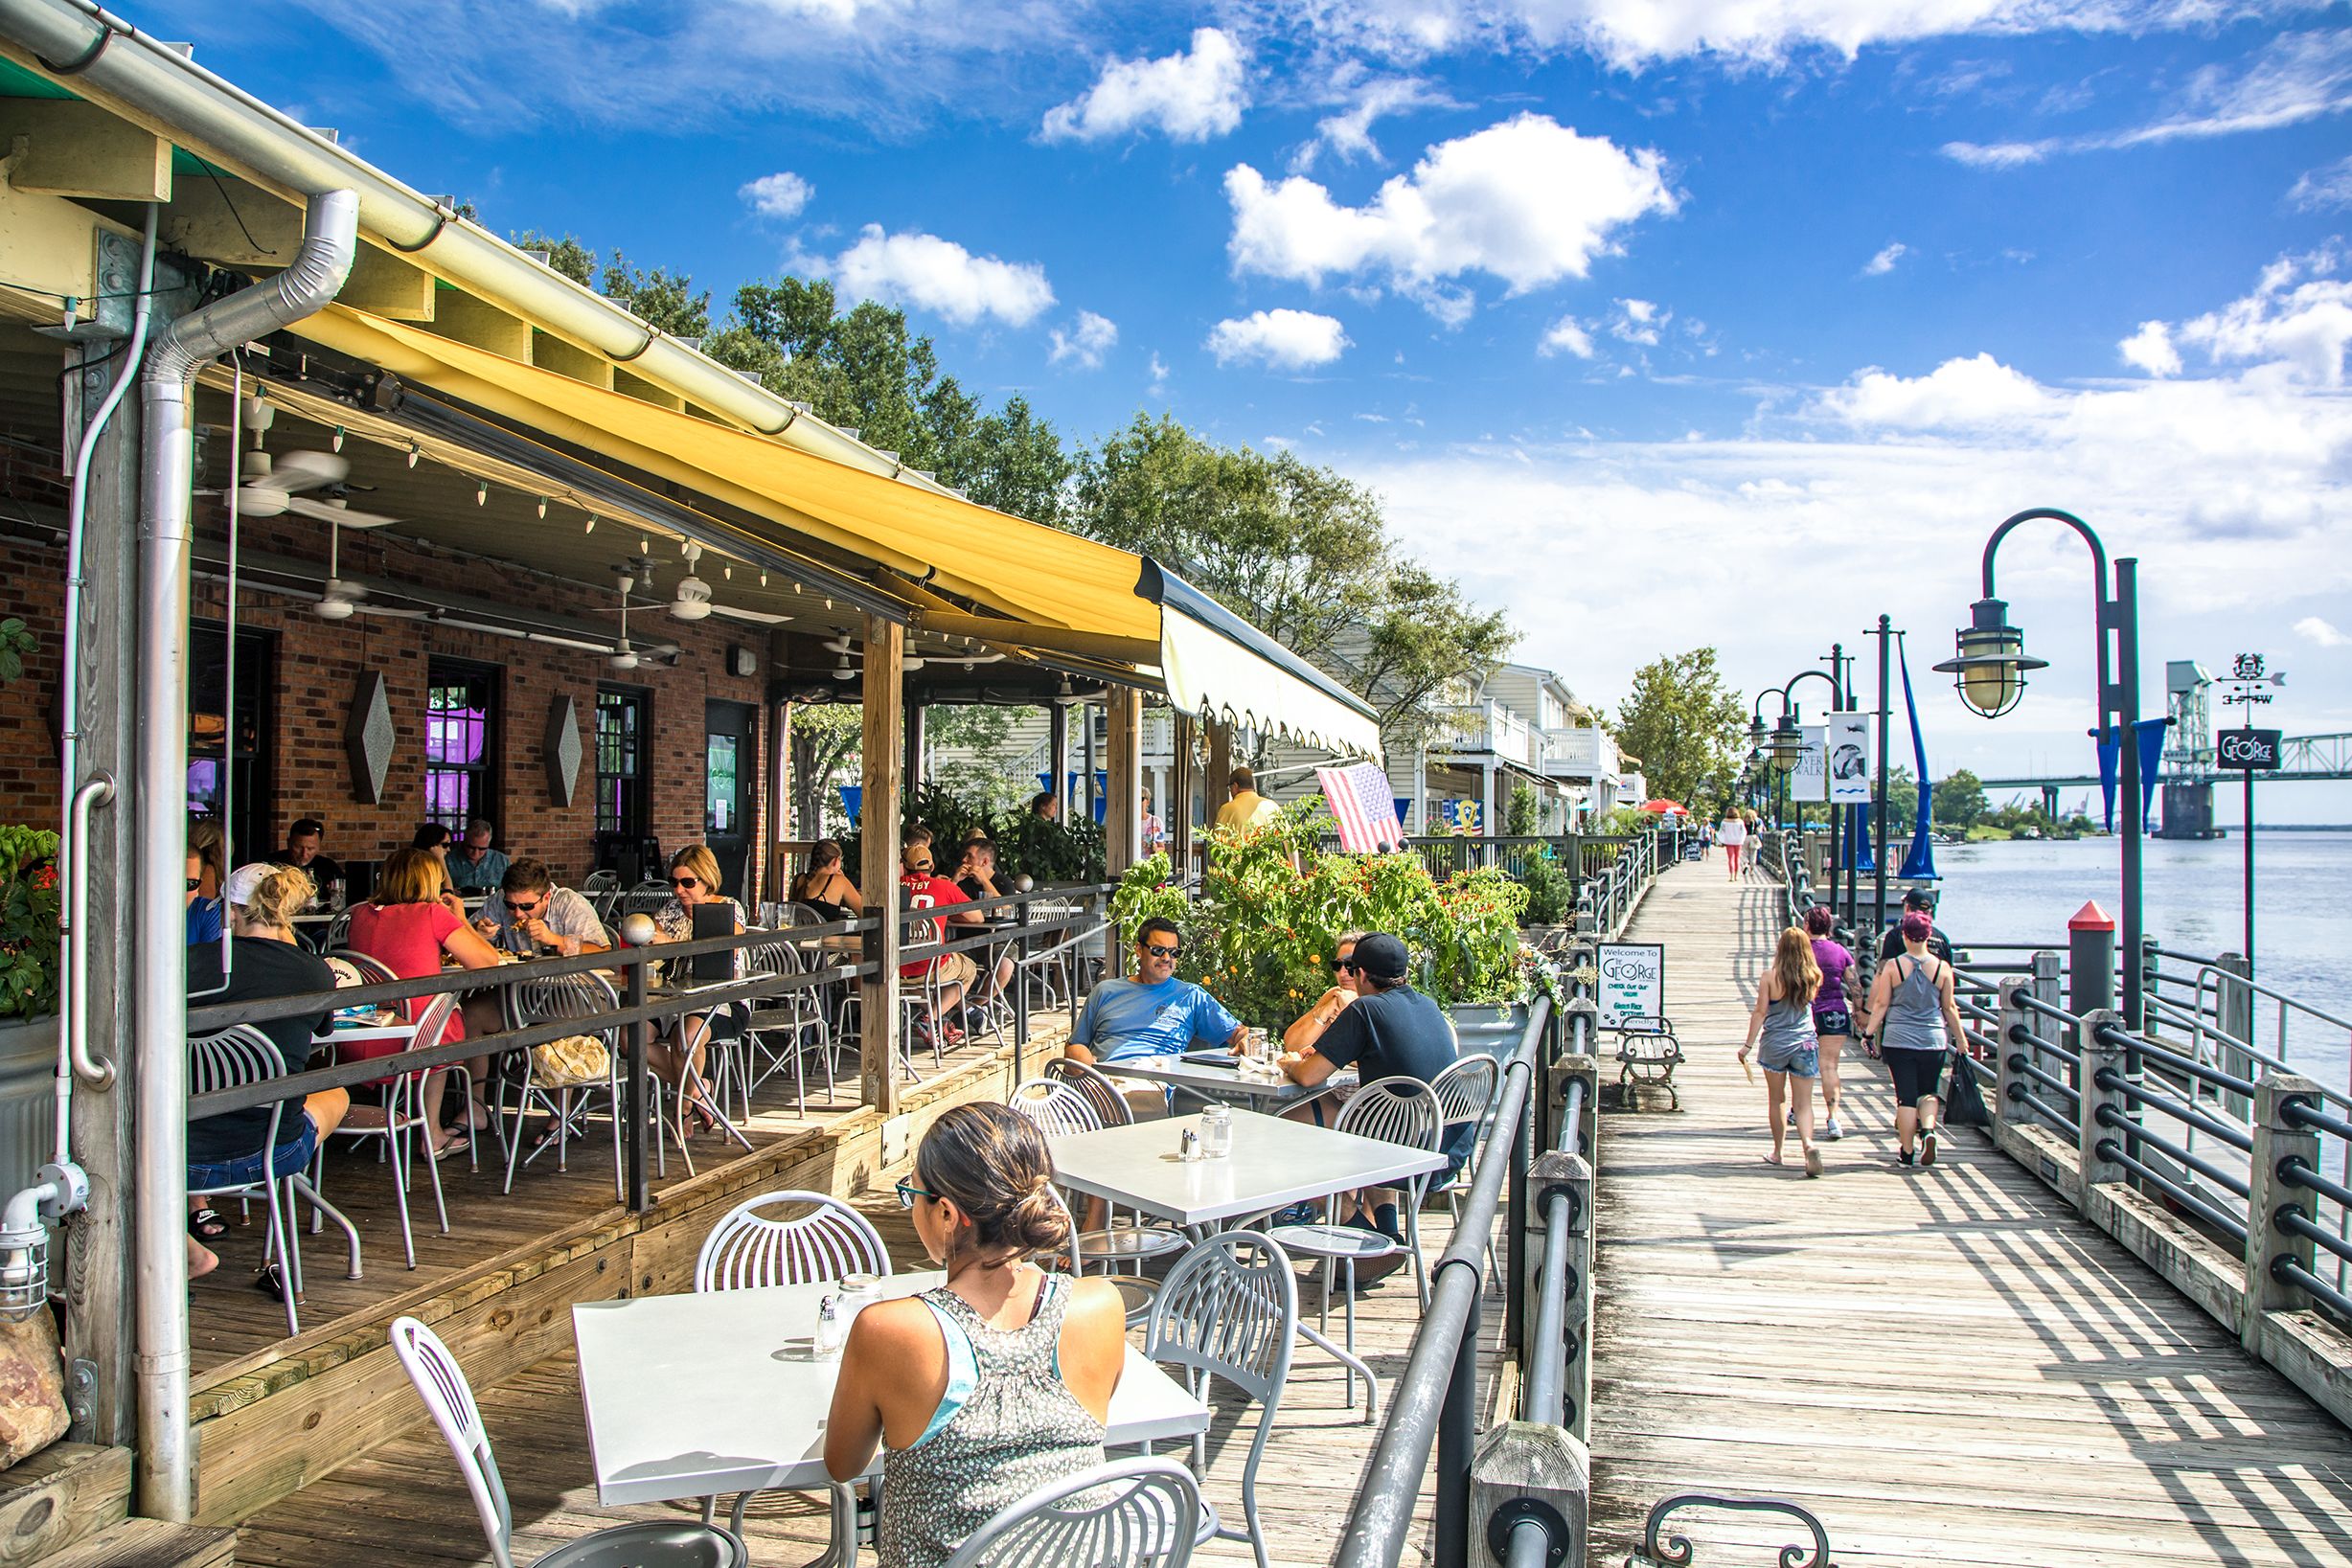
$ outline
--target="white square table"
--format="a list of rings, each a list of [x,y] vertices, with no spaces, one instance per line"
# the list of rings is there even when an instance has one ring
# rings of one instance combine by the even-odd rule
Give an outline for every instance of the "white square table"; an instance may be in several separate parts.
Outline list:
[[[1343,1088],[1355,1088],[1359,1079],[1351,1069],[1314,1085],[1301,1084],[1285,1076],[1269,1079],[1252,1076],[1236,1067],[1223,1067],[1192,1061],[1177,1054],[1097,1063],[1098,1070],[1108,1076],[1130,1078],[1164,1084],[1201,1098],[1240,1104],[1259,1103],[1286,1108]]]
[[[809,1350],[820,1299],[838,1285],[820,1284],[575,1304],[573,1310],[580,1378],[600,1503],[613,1506],[775,1488],[819,1491],[833,1487],[823,1462],[825,1429],[840,1362],[811,1360]],[[1108,1411],[1107,1444],[1130,1444],[1190,1436],[1207,1429],[1208,1408],[1130,1345]],[[923,1271],[882,1278],[884,1297],[911,1296],[943,1283],[943,1272]],[[881,1471],[879,1452],[868,1476]]]
[[[1199,1128],[1197,1114],[1049,1138],[1058,1180],[1074,1190],[1163,1218],[1190,1231],[1343,1192],[1390,1185],[1445,1169],[1447,1160],[1437,1153],[1239,1109],[1233,1113],[1233,1149],[1225,1158],[1186,1162],[1177,1157],[1181,1131]]]

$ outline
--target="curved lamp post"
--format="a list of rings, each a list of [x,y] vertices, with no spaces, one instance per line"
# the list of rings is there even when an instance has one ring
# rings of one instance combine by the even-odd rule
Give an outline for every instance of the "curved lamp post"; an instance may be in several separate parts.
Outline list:
[[[2097,727],[2091,733],[2103,742],[2119,739],[2119,785],[2122,798],[2121,860],[2121,1009],[2127,1029],[2138,1030],[2143,1024],[2143,802],[2137,734],[2139,712],[2136,558],[2117,557],[2111,567],[2101,539],[2082,519],[2057,509],[2037,508],[2019,512],[2002,522],[1984,545],[1980,598],[1972,605],[1970,625],[1955,632],[1956,656],[1932,668],[1951,674],[1963,703],[1985,717],[1998,717],[2018,706],[2030,672],[2047,667],[2047,661],[2025,655],[2021,629],[2012,626],[1995,586],[1995,557],[2002,541],[2028,521],[2050,520],[2072,530],[2089,547],[2093,567]]]

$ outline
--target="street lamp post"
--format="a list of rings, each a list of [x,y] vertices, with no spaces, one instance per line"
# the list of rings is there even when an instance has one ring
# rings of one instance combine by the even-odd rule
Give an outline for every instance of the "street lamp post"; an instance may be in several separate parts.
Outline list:
[[[1985,544],[1981,568],[1981,597],[1972,607],[1970,625],[1955,633],[1956,656],[1933,668],[1952,674],[1964,703],[1984,716],[1997,717],[2016,708],[2029,672],[2048,664],[2024,653],[2021,630],[2008,625],[2006,603],[1996,595],[1994,558],[2009,533],[2029,521],[2051,520],[2071,529],[2087,543],[2093,559],[2098,739],[2119,738],[2119,789],[2122,796],[2121,866],[2122,1011],[2127,1029],[2137,1031],[2144,1023],[2142,951],[2144,932],[2143,868],[2144,812],[2137,730],[2139,707],[2136,558],[2119,557],[2111,567],[2101,539],[2083,520],[2057,509],[2037,508],[2019,512],[2001,523]]]

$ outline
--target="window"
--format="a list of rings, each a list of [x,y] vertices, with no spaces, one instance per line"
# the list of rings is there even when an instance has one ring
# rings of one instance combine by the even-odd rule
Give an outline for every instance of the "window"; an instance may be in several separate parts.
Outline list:
[[[228,737],[225,625],[199,620],[191,625],[188,767],[189,809],[196,815],[222,817],[233,865],[272,846],[267,830],[273,806],[268,794],[272,758],[272,641],[267,634],[240,628],[236,643],[236,735]]]
[[[742,741],[736,735],[712,733],[706,736],[706,833],[727,835],[740,833],[742,829],[737,817],[739,751]]]
[[[437,659],[429,662],[426,721],[425,821],[445,826],[461,835],[471,816],[494,817],[493,739],[495,732],[496,672],[488,668]]]
[[[596,832],[640,837],[647,832],[648,810],[646,756],[650,731],[649,697],[644,692],[600,688],[596,698]]]

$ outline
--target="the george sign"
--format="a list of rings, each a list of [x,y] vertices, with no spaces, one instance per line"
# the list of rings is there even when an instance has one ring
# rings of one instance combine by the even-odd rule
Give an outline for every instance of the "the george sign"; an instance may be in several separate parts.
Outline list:
[[[1827,800],[1827,726],[1797,726],[1803,743],[1791,770],[1789,799],[1795,803],[1817,803]]]
[[[2216,763],[2222,769],[2247,772],[2277,770],[2281,765],[2282,731],[2263,729],[2236,729],[2222,731],[2216,737]]]
[[[1600,943],[1597,948],[1597,1007],[1603,1027],[1635,1016],[1654,1018],[1663,1016],[1663,945],[1653,943]]]
[[[1826,742],[1826,775],[1829,802],[1842,805],[1870,804],[1872,797],[1871,716],[1861,713],[1835,713],[1828,716]]]

